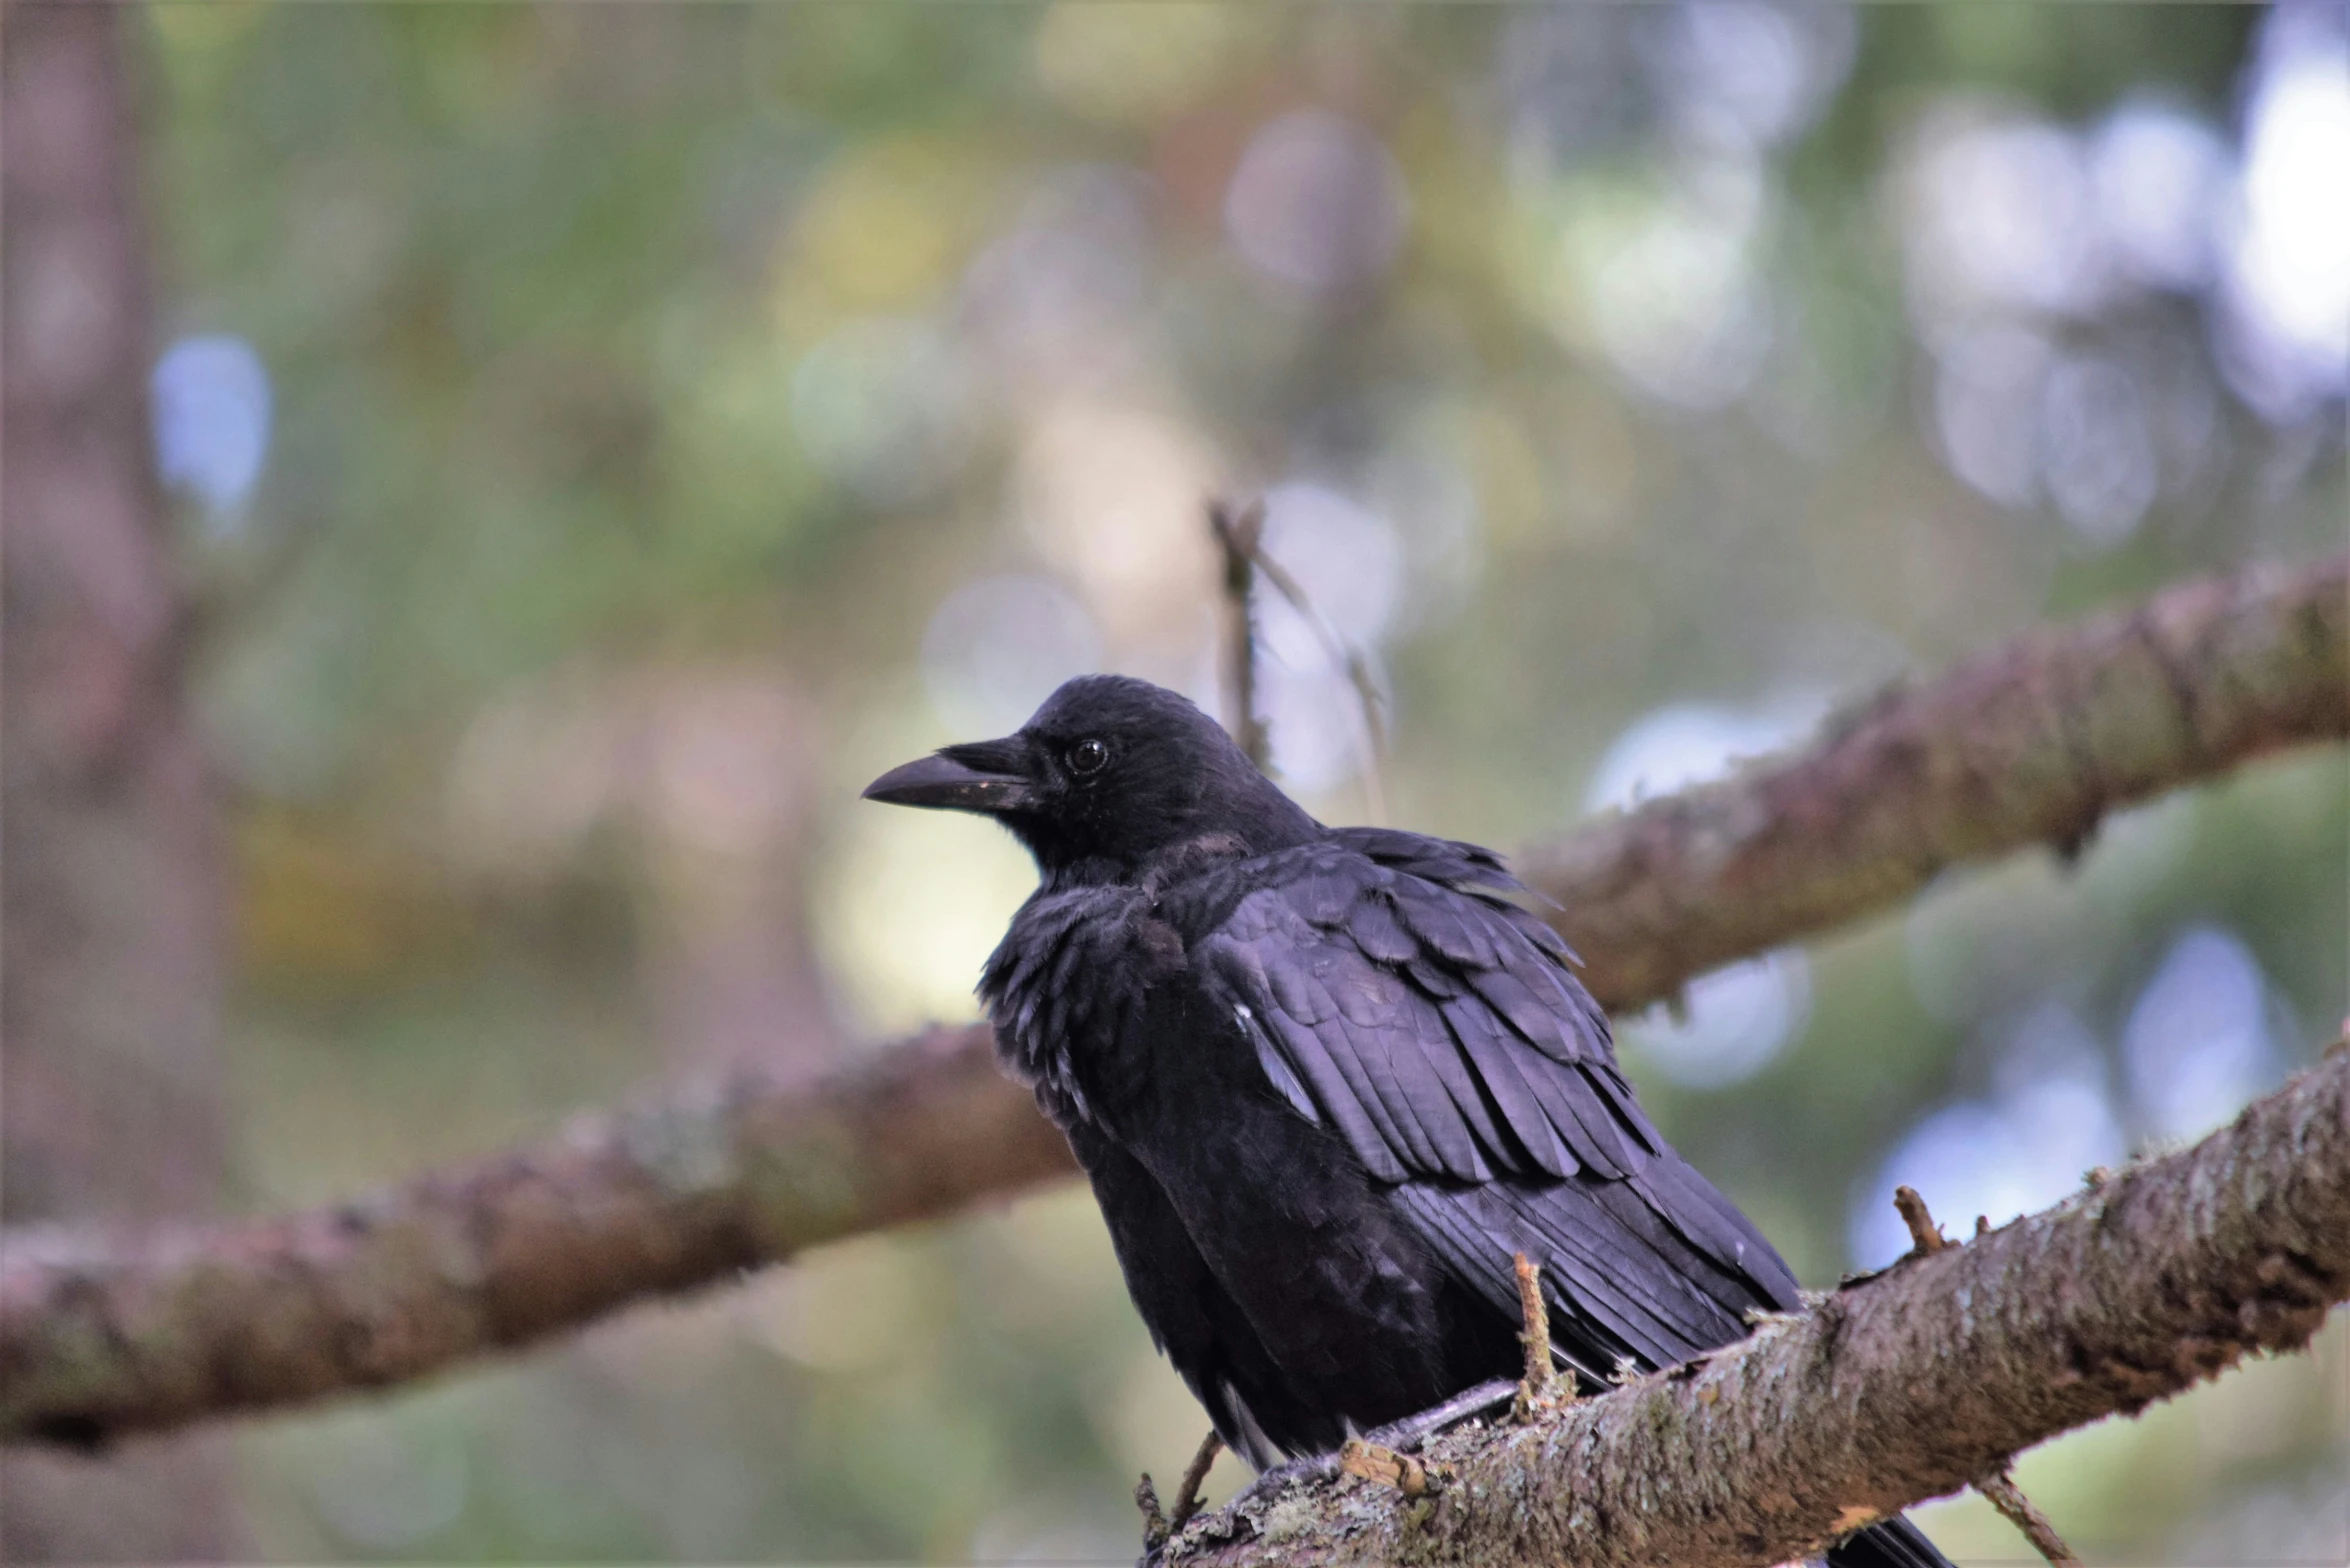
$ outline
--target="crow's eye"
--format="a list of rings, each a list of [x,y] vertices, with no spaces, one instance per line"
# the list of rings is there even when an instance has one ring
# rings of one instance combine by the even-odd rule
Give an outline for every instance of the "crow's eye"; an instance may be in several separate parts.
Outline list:
[[[1109,761],[1109,747],[1101,739],[1089,738],[1074,744],[1065,755],[1071,773],[1082,776],[1098,773]]]

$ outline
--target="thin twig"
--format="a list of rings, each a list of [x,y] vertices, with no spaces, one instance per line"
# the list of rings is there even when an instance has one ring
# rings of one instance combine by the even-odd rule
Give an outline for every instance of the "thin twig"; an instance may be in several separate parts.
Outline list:
[[[1235,719],[1234,736],[1262,770],[1269,761],[1269,737],[1254,705],[1257,631],[1253,611],[1253,580],[1259,574],[1302,616],[1332,663],[1344,672],[1356,696],[1353,738],[1363,783],[1367,816],[1374,824],[1385,823],[1387,813],[1383,766],[1386,742],[1382,699],[1367,656],[1343,636],[1313,602],[1301,583],[1263,548],[1264,507],[1260,499],[1238,508],[1227,502],[1211,500],[1208,510],[1210,525],[1224,556],[1224,592],[1227,603],[1226,688]]]
[[[1223,1447],[1221,1437],[1212,1429],[1203,1439],[1183,1476],[1168,1523],[1170,1531],[1178,1531],[1199,1511],[1202,1501],[1202,1490],[1208,1474]]]
[[[2047,1518],[2013,1480],[2011,1471],[2005,1466],[1973,1482],[1974,1488],[2020,1531],[2041,1555],[2060,1568],[2078,1568],[2078,1560]],[[1913,1187],[1898,1185],[1893,1200],[1914,1241],[1910,1257],[1929,1256],[1955,1246],[1943,1236],[1922,1196]],[[2111,1175],[2102,1168],[2089,1174],[2088,1186],[2097,1191]],[[1977,1218],[1977,1237],[1989,1233],[1985,1219]]]
[[[1223,554],[1223,592],[1226,609],[1226,652],[1224,666],[1229,722],[1236,742],[1261,772],[1269,765],[1269,735],[1256,706],[1256,627],[1252,593],[1265,514],[1261,499],[1238,505],[1219,499],[1211,499],[1207,506],[1210,528]]]
[[[2080,1560],[2058,1533],[2046,1516],[2015,1483],[2009,1470],[2004,1468],[1973,1482],[1974,1488],[2004,1517],[2017,1528],[2046,1560],[2057,1568],[2079,1568]]]
[[[1521,1251],[1512,1258],[1524,1325],[1520,1336],[1524,1349],[1524,1375],[1512,1411],[1522,1424],[1553,1403],[1552,1389],[1554,1374],[1547,1310],[1540,1286],[1540,1267]]]

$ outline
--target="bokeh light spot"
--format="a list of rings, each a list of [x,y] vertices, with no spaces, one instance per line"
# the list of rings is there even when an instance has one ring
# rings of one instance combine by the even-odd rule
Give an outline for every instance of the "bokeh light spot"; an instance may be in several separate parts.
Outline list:
[[[1083,604],[1057,584],[1032,574],[983,577],[955,589],[933,614],[922,639],[922,668],[932,704],[951,733],[973,737],[1006,734],[1019,726],[1064,679],[1099,668],[1102,654],[1099,632]]]
[[[1360,124],[1325,110],[1292,111],[1265,124],[1251,139],[1232,176],[1224,204],[1225,223],[1237,249],[1255,268],[1284,281],[1320,291],[1367,282],[1386,270],[1403,236],[1407,205],[1403,174],[1380,140]]]
[[[1724,776],[1739,762],[1775,752],[1807,733],[1826,712],[1825,700],[1812,693],[1789,693],[1761,707],[1745,709],[1695,703],[1672,704],[1652,711],[1630,725],[1606,751],[1595,768],[1584,795],[1584,809],[1631,808],[1643,800]]]
[[[2237,935],[2213,926],[2195,926],[2178,936],[2133,1006],[2123,1033],[2123,1056],[2134,1107],[2150,1132],[2162,1137],[2188,1140],[2221,1125],[2282,1072],[2278,1051],[2269,1026],[2266,983],[2258,962]]]
[[[2030,505],[2038,494],[2039,434],[2035,418],[2051,354],[2046,338],[2034,331],[2002,320],[1953,330],[1942,343],[1934,371],[1931,407],[1935,434],[1950,470],[1970,487],[2001,506],[2019,510]]]
[[[1013,502],[1023,531],[1045,559],[1078,588],[1111,640],[1129,640],[1193,624],[1212,582],[1213,552],[1201,509],[1218,478],[1217,456],[1195,432],[1169,418],[1089,400],[1055,406],[1032,425],[1016,461]]]
[[[969,1019],[979,1015],[973,992],[986,959],[1037,879],[1029,857],[1008,834],[988,822],[955,814],[869,808],[852,814],[818,880],[817,906],[828,912],[815,931],[830,970],[839,980],[855,1026],[875,1040],[940,1019]]]
[[[2266,23],[2247,116],[2241,227],[2229,257],[2228,300],[2238,341],[2232,367],[2239,389],[2272,417],[2289,417],[2313,398],[2340,395],[2350,374],[2350,199],[2345,196],[2345,171],[2350,169],[2350,28],[2339,5],[2279,6]]]
[[[1652,78],[1671,115],[1687,131],[1705,140],[1758,147],[1778,145],[1809,124],[1835,93],[1851,67],[1858,29],[1850,6],[1832,3],[1782,5],[1763,0],[1698,0],[1661,9],[1644,51]]]
[[[1395,617],[1403,587],[1404,546],[1392,523],[1332,488],[1311,482],[1290,482],[1266,492],[1264,548],[1297,582],[1330,634],[1371,661],[1374,681],[1379,678],[1376,650]],[[1340,653],[1329,646],[1328,635],[1268,583],[1258,581],[1255,600],[1258,631],[1266,656],[1260,667],[1260,705],[1270,730],[1273,768],[1290,788],[1307,794],[1329,788],[1358,773],[1367,739],[1360,698]]]
[[[1906,161],[1900,185],[1907,209],[1904,225],[1913,310],[1930,333],[1940,322],[1990,306],[2065,313],[2085,311],[2101,301],[2105,280],[2093,192],[2080,138],[2044,120],[1988,110],[1958,99],[1927,116]]]
[[[1809,1023],[1811,997],[1810,964],[1801,948],[1788,948],[1711,972],[1686,985],[1680,1017],[1661,1003],[1625,1026],[1621,1036],[1626,1049],[1676,1083],[1698,1089],[1722,1088],[1749,1078],[1772,1062]]]
[[[2189,290],[2206,281],[2212,265],[2212,231],[2218,203],[2229,174],[2228,152],[2212,128],[2187,113],[2155,103],[2135,102],[2117,109],[2096,131],[2088,154],[2100,218],[2114,258],[2134,277],[2157,286]]]
[[[2159,481],[2151,422],[2144,393],[2126,368],[2107,358],[2067,355],[2051,367],[2043,387],[2039,422],[2046,487],[2063,520],[2077,536],[2094,546],[2107,548],[2134,533],[2155,497]]]
[[[153,431],[158,472],[164,483],[189,490],[208,508],[221,532],[231,531],[261,473],[269,446],[273,411],[272,383],[258,354],[245,339],[231,335],[209,334],[179,339],[159,358],[151,377]]]
[[[895,318],[874,318],[847,323],[815,346],[794,368],[791,389],[791,419],[804,451],[821,472],[878,506],[906,505],[938,490],[951,479],[971,450],[976,415],[962,358],[954,344],[925,323]]]

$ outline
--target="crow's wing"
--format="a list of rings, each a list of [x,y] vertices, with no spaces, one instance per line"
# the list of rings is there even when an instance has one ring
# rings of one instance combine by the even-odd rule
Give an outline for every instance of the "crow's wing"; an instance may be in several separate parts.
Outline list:
[[[1297,1113],[1337,1131],[1459,1280],[1511,1316],[1517,1312],[1510,1254],[1522,1250],[1542,1263],[1560,1312],[1562,1349],[1587,1371],[1604,1376],[1621,1356],[1660,1366],[1742,1336],[1747,1309],[1797,1305],[1795,1281],[1752,1225],[1664,1143],[1615,1063],[1605,1016],[1570,971],[1571,956],[1549,927],[1497,895],[1515,885],[1489,851],[1403,833],[1348,829],[1325,843],[1256,861],[1247,892],[1197,948],[1204,983],[1252,1041],[1263,1069]]]
[[[1390,1182],[1418,1174],[1482,1181],[1504,1173],[1568,1175],[1587,1169],[1621,1176],[1663,1147],[1612,1064],[1605,1018],[1565,967],[1560,940],[1526,912],[1374,859],[1341,842],[1283,852],[1252,864],[1249,890],[1199,946],[1209,978],[1223,983],[1268,1072],[1302,1113],[1339,1127],[1371,1170]]]

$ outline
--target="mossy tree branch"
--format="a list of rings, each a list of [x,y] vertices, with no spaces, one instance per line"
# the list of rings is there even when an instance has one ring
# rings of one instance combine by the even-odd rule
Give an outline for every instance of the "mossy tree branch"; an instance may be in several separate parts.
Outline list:
[[[2052,1209],[1902,1263],[1826,1297],[1807,1315],[1770,1321],[1740,1344],[1519,1425],[1468,1428],[1430,1441],[1422,1460],[1443,1484],[1421,1500],[1344,1475],[1318,1477],[1201,1518],[1168,1545],[1167,1568],[1299,1568],[1378,1561],[1472,1564],[1487,1568],[1571,1562],[1582,1568],[1753,1568],[1807,1557],[1840,1534],[2000,1471],[2017,1451],[2110,1414],[2136,1412],[2256,1354],[2304,1348],[2332,1305],[2350,1297],[2350,1049],[2342,1049],[2190,1150],[2131,1165]]]
[[[815,1080],[755,1072],[686,1083],[629,1111],[584,1116],[551,1140],[302,1215],[141,1235],[22,1231],[0,1237],[0,1441],[101,1442],[120,1434],[405,1382],[469,1358],[555,1336],[643,1298],[701,1287],[828,1240],[947,1212],[1072,1170],[1061,1140],[995,1067],[986,1030],[936,1030]],[[2294,573],[2260,571],[2171,589],[2126,614],[2027,637],[1938,681],[1887,694],[1792,757],[1597,824],[1528,858],[1529,878],[1564,906],[1558,922],[1586,957],[1591,988],[1611,1008],[1654,1000],[1709,967],[1883,907],[1949,864],[2048,840],[2076,844],[2104,813],[2290,745],[2340,740],[2350,729],[2350,678],[2345,675],[2346,561],[2337,559]]]
[[[294,1405],[343,1391],[401,1384],[471,1357],[571,1331],[632,1301],[701,1287],[830,1240],[949,1211],[1075,1169],[1062,1138],[1002,1076],[984,1027],[933,1030],[824,1077],[784,1078],[754,1070],[693,1082],[623,1111],[582,1115],[549,1140],[330,1207],[252,1223],[168,1230],[137,1237],[59,1228],[12,1231],[0,1253],[0,1437],[92,1447],[124,1432],[171,1427],[217,1413]]]
[[[1700,972],[1894,904],[1947,867],[2045,843],[2077,853],[2107,814],[2283,747],[2350,734],[2350,559],[2336,558],[2297,572],[2268,568],[2175,586],[2121,612],[2023,636],[1926,684],[1895,687],[1831,723],[1808,748],[1598,822],[1525,856],[1520,874],[1564,906],[1553,921],[1587,961],[1586,982],[1612,1008],[1660,999]]]

